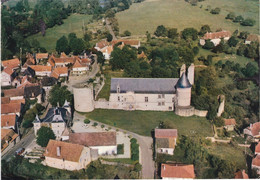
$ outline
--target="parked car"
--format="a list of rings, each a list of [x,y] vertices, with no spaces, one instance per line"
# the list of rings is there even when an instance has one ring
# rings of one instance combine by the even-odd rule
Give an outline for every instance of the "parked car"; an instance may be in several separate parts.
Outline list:
[[[25,148],[20,148],[15,151],[15,155],[19,155],[18,156],[22,154],[25,150]]]

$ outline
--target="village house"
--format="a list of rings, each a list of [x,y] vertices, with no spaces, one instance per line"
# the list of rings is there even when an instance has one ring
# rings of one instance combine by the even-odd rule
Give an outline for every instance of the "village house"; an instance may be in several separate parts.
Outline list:
[[[4,129],[11,129],[16,130],[16,126],[17,120],[18,119],[17,115],[13,114],[9,115],[1,115],[1,128]]]
[[[176,145],[176,141],[178,136],[177,133],[177,129],[157,129],[156,127],[155,132],[155,138],[156,152],[159,153],[163,153],[172,155],[174,154],[174,150]]]
[[[47,113],[45,117],[41,119],[37,115],[33,123],[35,135],[37,135],[37,131],[42,127],[40,126],[45,126],[50,127],[53,131],[55,135],[57,140],[60,140],[63,132],[69,123],[71,123],[71,111],[68,102],[66,101],[63,107],[50,108]]]
[[[19,117],[21,115],[22,107],[23,109],[23,104],[21,103],[10,103],[6,104],[1,104],[1,114],[9,115],[11,114],[15,114]]]
[[[251,137],[257,141],[260,136],[260,122],[257,122],[253,124],[249,124],[251,125],[243,130],[244,135],[246,135],[250,137]]]
[[[57,80],[63,78],[65,80],[69,79],[68,78],[69,73],[68,72],[68,67],[58,67],[54,68],[50,76],[57,79]]]
[[[245,170],[240,170],[236,172],[235,175],[235,179],[249,179],[248,175],[246,174]]]
[[[35,60],[31,54],[27,54],[27,59],[23,66],[22,65],[21,72],[24,72],[29,66],[34,65],[36,64]]]
[[[124,45],[128,45],[132,47],[135,47],[137,50],[140,46],[141,45],[139,40],[125,39],[119,39],[117,40],[113,40],[111,43],[113,46],[119,43],[124,46]]]
[[[105,60],[109,60],[112,52],[113,50],[113,46],[107,46],[105,47],[100,50],[102,53],[105,59]]]
[[[57,79],[53,77],[44,77],[44,78],[40,80],[40,83],[43,88],[46,92],[50,90],[51,89],[53,85],[57,84]]]
[[[19,68],[20,66],[20,60],[18,58],[14,58],[16,59],[13,59],[1,61],[2,67],[7,68],[8,67],[14,70]]]
[[[87,59],[77,59],[73,66],[72,65],[72,69],[71,73],[74,75],[79,75],[86,74],[88,72],[91,60]]]
[[[27,86],[34,86],[38,85],[38,83],[34,83],[30,82],[31,80],[31,78],[29,76],[25,75],[25,77],[24,75],[20,81],[20,83],[17,87],[17,89],[23,89]]]
[[[228,31],[223,31],[225,30],[218,32],[207,32],[200,40],[200,45],[203,45],[201,46],[205,45],[206,41],[206,40],[210,40],[214,45],[215,46],[217,46],[221,41],[221,39],[223,39],[227,41],[231,37],[231,33]]]
[[[7,68],[4,69],[1,73],[1,86],[11,86],[12,84],[12,82],[15,76],[15,74],[12,68],[7,67]]]
[[[25,99],[24,98],[22,99],[10,100],[10,97],[1,97],[1,104],[17,103],[25,104]]]
[[[251,169],[252,167],[252,169],[256,169],[258,175],[260,175],[260,155],[255,155],[257,156],[253,158],[252,163]]]
[[[69,142],[82,145],[88,147],[92,149],[98,150],[98,154],[101,155],[112,155],[117,154],[117,147],[116,136],[116,132],[90,132],[88,133],[73,133],[69,135]]]
[[[255,155],[260,155],[260,143],[258,143],[255,148]]]
[[[32,65],[27,68],[30,68],[35,71],[35,75],[40,77],[49,76],[50,76],[52,71],[52,67],[51,66],[39,65]]]
[[[41,103],[42,101],[43,92],[41,87],[39,86],[41,85],[35,84],[37,85],[25,86],[24,91],[24,98],[32,100],[37,99],[37,103]]]
[[[194,166],[192,165],[174,164],[168,164],[162,163],[161,166],[161,178],[164,179],[168,180],[181,179],[195,179]]]
[[[245,41],[245,44],[250,44],[251,42],[255,42],[259,43],[260,41],[260,36],[256,34],[251,34],[249,35],[248,35]]]
[[[36,59],[37,65],[40,61],[44,60],[47,60],[49,55],[47,54],[49,53],[36,53],[35,57]]]
[[[45,161],[46,165],[52,167],[60,169],[71,170],[69,171],[79,170],[85,168],[91,161],[91,155],[90,148],[82,146],[83,145],[74,144],[66,142],[51,140],[50,140],[47,146],[44,154],[45,158]]]
[[[7,89],[2,91],[4,95],[4,97],[8,97],[11,99],[9,100],[14,100],[23,99],[24,97],[24,91],[23,89],[19,89],[15,88],[17,89]]]
[[[50,56],[48,60],[47,65],[54,67],[65,67],[69,65],[70,64],[72,64],[72,66],[75,62],[77,57],[76,56],[68,57],[64,55],[61,55],[60,58],[56,58],[53,54],[52,56]]]
[[[235,125],[236,127],[236,122],[234,118],[230,119],[224,119],[224,128],[228,131],[234,131]]]
[[[20,139],[19,135],[15,133],[13,129],[1,129],[1,156],[2,156],[11,149],[14,145],[20,141]]]

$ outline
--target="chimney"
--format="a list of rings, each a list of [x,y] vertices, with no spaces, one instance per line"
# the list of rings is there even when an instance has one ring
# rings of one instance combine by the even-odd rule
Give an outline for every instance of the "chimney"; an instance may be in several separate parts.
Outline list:
[[[6,125],[7,126],[9,126],[9,122],[7,120]]]
[[[57,156],[60,156],[61,148],[60,146],[57,146]]]
[[[253,126],[251,122],[250,124],[250,128],[254,127]]]
[[[161,165],[163,166],[163,170],[165,170],[165,165]]]
[[[85,60],[87,57],[85,52],[84,55]]]

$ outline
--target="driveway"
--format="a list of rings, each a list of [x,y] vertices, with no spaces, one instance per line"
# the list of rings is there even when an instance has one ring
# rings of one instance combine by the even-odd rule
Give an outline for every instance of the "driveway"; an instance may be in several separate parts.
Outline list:
[[[155,164],[153,160],[153,154],[151,146],[153,142],[153,140],[151,137],[143,136],[137,134],[126,130],[111,126],[90,119],[93,122],[97,122],[99,126],[102,124],[106,125],[105,126],[105,127],[109,127],[114,130],[118,129],[120,131],[125,132],[129,135],[130,135],[134,138],[136,138],[140,146],[140,151],[141,151],[139,155],[140,157],[140,162],[142,165],[142,178],[145,179],[153,179],[154,177],[155,166],[153,165]],[[80,120],[80,121],[84,121],[85,117],[85,116],[75,112],[74,114],[74,118],[73,122]]]

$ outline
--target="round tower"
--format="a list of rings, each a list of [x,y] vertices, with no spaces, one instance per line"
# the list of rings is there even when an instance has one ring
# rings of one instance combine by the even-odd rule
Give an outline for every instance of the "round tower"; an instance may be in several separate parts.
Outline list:
[[[87,87],[75,87],[73,88],[74,98],[74,106],[76,111],[83,112],[90,112],[94,110],[94,102],[93,87],[91,86]]]
[[[191,100],[191,88],[192,86],[189,81],[185,73],[183,73],[181,77],[178,81],[176,85],[177,91],[177,106],[184,107],[190,106]]]

